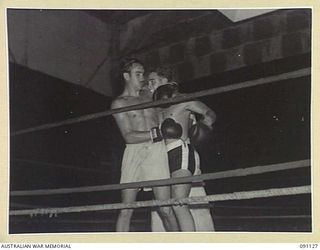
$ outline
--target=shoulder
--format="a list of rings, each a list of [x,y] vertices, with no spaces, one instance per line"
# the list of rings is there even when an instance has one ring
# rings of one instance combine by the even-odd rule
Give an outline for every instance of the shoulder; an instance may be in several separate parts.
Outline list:
[[[111,104],[111,108],[113,109],[122,107],[123,105],[124,100],[123,99],[122,97],[117,97],[119,98],[114,99]]]
[[[185,108],[188,108],[193,107],[198,105],[198,101],[194,100],[190,101],[184,102],[181,104],[184,105]]]
[[[209,110],[209,107],[202,102],[197,100],[191,100],[193,101],[186,102],[185,105],[185,109],[186,109],[193,112],[202,113],[207,112],[205,111]]]
[[[129,98],[124,96],[120,96],[118,97],[112,101],[111,106],[112,109],[119,108],[123,107],[128,105],[128,102]]]

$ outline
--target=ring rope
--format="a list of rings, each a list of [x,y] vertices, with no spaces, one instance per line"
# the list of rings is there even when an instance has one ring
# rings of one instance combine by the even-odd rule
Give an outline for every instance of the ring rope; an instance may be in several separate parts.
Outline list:
[[[211,180],[224,178],[245,176],[258,174],[276,171],[286,170],[310,166],[310,159],[297,161],[260,166],[247,168],[243,168],[212,173],[203,174],[194,176],[174,178],[160,180],[137,182],[120,184],[116,184],[95,186],[86,186],[74,188],[43,189],[33,190],[19,190],[10,192],[10,196],[24,196],[47,195],[62,194],[77,193],[86,192],[107,191],[114,190],[140,188],[144,187],[163,186],[175,184],[201,182],[205,180]]]
[[[241,219],[248,219],[252,220],[267,219],[312,219],[311,215],[308,215],[303,214],[299,215],[279,215],[267,216],[269,215],[263,216],[258,215],[248,216],[244,216],[232,215],[228,216],[214,215],[214,220],[229,219]],[[104,218],[103,220],[93,219],[64,219],[60,218],[59,220],[51,221],[49,222],[52,223],[66,223],[77,224],[81,223],[92,224],[114,224],[114,220]],[[143,218],[139,219],[135,218],[134,221],[136,223],[144,223],[146,222]],[[18,217],[15,217],[15,222],[23,222],[26,220],[22,218],[19,221]]]
[[[95,173],[102,174],[110,174],[111,171],[96,169],[81,167],[77,167],[70,165],[54,163],[44,162],[32,160],[23,159],[15,158],[11,158],[10,161],[13,162],[29,164],[37,165],[43,167],[53,167],[57,168],[74,170],[79,171]]]
[[[215,216],[215,219],[259,219],[257,220],[262,219],[310,219],[312,218],[311,215],[268,215],[262,216],[258,215],[260,216]]]
[[[310,75],[311,71],[311,67],[298,70],[281,74],[275,76],[271,76],[243,82],[226,86],[219,87],[188,94],[182,94],[176,97],[167,99],[165,100],[161,100],[134,105],[121,108],[113,109],[101,112],[86,115],[61,121],[45,124],[16,131],[12,132],[10,136],[14,136],[28,133],[43,130],[61,126],[80,122],[99,118],[118,113],[125,112],[133,110],[144,109],[162,105],[165,104],[171,104],[183,102],[192,100],[196,98],[223,93],[244,88],[265,84],[273,82],[291,79]]]
[[[205,204],[209,202],[223,201],[232,200],[238,200],[270,197],[277,196],[295,195],[302,194],[311,193],[311,186],[296,186],[298,187],[276,188],[264,190],[243,191],[224,194],[220,194],[205,196],[183,198],[181,199],[157,200],[140,201],[126,204],[122,203],[106,204],[94,205],[76,206],[68,207],[46,208],[31,209],[15,210],[10,211],[9,215],[13,216],[20,215],[31,215],[31,216],[40,214],[41,215],[49,214],[50,216],[65,213],[87,212],[92,211],[113,210],[126,209],[130,209],[146,207],[153,207],[166,206],[188,204],[196,205]]]

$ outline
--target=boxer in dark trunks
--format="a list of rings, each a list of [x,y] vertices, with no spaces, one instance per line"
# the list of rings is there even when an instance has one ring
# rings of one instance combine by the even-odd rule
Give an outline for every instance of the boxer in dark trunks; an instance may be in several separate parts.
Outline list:
[[[169,166],[171,177],[182,177],[195,175],[201,173],[200,168],[199,156],[190,141],[190,136],[205,136],[204,132],[208,132],[212,129],[212,125],[216,119],[215,112],[208,107],[203,103],[199,101],[190,101],[159,108],[158,113],[162,121],[161,129],[162,135],[165,140],[168,152]],[[170,74],[165,70],[160,68],[153,71],[149,74],[149,89],[154,88],[153,99],[158,100],[174,97],[179,95],[178,88],[178,84],[174,83]],[[195,231],[195,226],[193,218],[187,205],[173,206],[181,231]],[[191,184],[178,184],[172,186],[171,193],[172,198],[184,198],[189,196]],[[192,126],[193,118],[195,113],[203,117],[197,124]]]

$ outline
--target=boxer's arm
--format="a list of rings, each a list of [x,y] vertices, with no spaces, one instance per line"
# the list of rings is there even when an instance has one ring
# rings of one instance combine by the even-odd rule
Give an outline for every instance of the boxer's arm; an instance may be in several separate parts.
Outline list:
[[[186,109],[192,112],[199,114],[203,116],[202,122],[207,125],[207,126],[212,127],[212,125],[216,120],[216,113],[206,105],[203,103],[199,101],[193,101],[186,103]]]
[[[161,109],[157,108],[155,108],[159,123],[160,124],[165,120],[165,116],[163,111]]]
[[[130,144],[146,142],[151,140],[150,133],[150,131],[137,131],[133,130],[127,113],[126,112],[122,112],[122,113],[113,114],[113,118],[114,117],[122,135],[126,143]],[[111,108],[113,109],[120,108],[125,106],[124,103],[120,100],[116,100],[112,103]]]

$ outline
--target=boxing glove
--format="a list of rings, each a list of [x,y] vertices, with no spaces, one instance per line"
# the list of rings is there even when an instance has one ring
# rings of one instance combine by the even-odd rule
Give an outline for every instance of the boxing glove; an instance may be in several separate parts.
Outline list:
[[[166,118],[161,125],[161,132],[164,139],[177,139],[181,138],[182,134],[182,126],[174,120],[170,118]]]
[[[150,135],[152,142],[155,142],[153,143],[161,141],[163,138],[161,134],[160,128],[158,127],[154,127],[153,128],[152,127],[150,131]]]
[[[198,122],[191,126],[188,132],[189,137],[192,145],[197,149],[204,145],[210,137],[211,133],[212,133],[212,129],[199,120]]]
[[[165,84],[158,87],[153,94],[153,99],[154,101],[168,99],[168,98],[172,98],[173,94],[175,90],[175,87],[173,85],[169,84]],[[167,108],[171,106],[171,104],[164,104],[159,107],[163,108]]]

